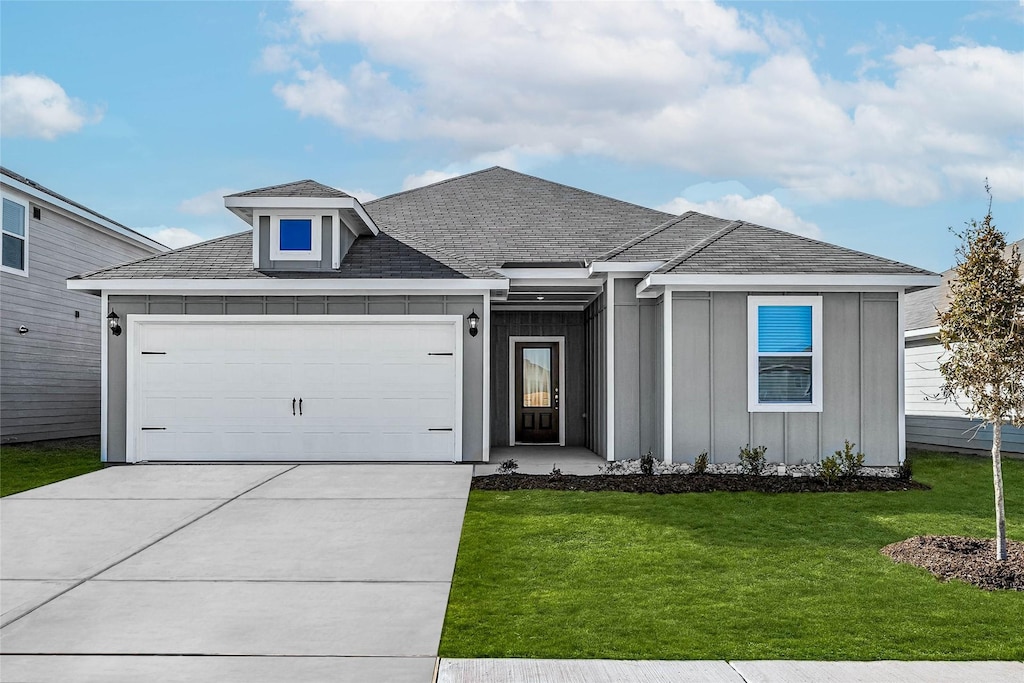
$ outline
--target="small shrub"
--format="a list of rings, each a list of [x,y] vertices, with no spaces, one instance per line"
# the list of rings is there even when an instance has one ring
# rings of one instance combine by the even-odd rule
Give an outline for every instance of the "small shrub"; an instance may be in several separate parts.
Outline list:
[[[708,466],[708,453],[705,451],[696,456],[693,468],[693,474],[705,474]]]
[[[501,462],[497,469],[498,474],[510,474],[515,472],[519,466],[516,460],[510,458],[502,462]]]
[[[640,458],[640,470],[643,475],[654,475],[654,464],[655,462],[652,451],[649,451]]]
[[[897,477],[903,481],[911,481],[912,477],[912,468],[910,458],[906,457],[903,462],[899,465]]]
[[[835,456],[838,460],[841,467],[841,475],[844,477],[852,477],[857,475],[863,466],[865,457],[861,452],[854,453],[854,445],[847,440],[844,440],[844,445],[843,449],[835,451]]]
[[[817,466],[816,471],[818,476],[827,486],[836,486],[844,476],[844,465],[837,455],[825,457]]]
[[[562,471],[557,467],[557,463],[554,463],[553,466],[550,476],[556,477],[560,477],[562,475]]]
[[[741,469],[746,474],[758,476],[762,475],[767,466],[767,461],[765,455],[767,448],[766,446],[758,446],[751,449],[749,444],[741,449],[739,456]]]
[[[605,474],[614,474],[624,469],[624,467],[621,461],[610,461],[603,465],[599,469],[600,473]]]

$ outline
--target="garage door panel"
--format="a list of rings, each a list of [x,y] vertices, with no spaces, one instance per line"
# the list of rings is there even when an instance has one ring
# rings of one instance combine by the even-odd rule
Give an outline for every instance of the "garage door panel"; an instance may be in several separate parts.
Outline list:
[[[137,362],[136,431],[144,425],[165,428],[138,433],[136,459],[290,460],[455,460],[454,432],[430,432],[430,428],[455,428],[457,403],[455,341],[457,327],[449,323],[371,323],[350,321],[331,323],[194,321],[140,324],[139,350],[155,350],[166,355],[142,355]],[[292,415],[292,398],[303,398],[302,415]]]

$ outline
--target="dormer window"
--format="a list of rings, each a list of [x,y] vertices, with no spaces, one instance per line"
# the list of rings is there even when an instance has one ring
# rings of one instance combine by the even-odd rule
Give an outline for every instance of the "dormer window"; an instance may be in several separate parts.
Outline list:
[[[318,215],[297,215],[282,213],[271,213],[270,256],[274,261],[305,260],[319,261],[321,256],[322,231],[320,227],[322,218]]]

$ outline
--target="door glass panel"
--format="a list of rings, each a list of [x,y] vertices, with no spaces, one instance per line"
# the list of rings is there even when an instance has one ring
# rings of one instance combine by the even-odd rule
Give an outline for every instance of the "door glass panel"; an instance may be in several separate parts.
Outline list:
[[[548,348],[524,348],[522,352],[523,360],[522,384],[523,390],[522,403],[523,407],[551,407],[552,383],[551,369],[552,359],[552,350]]]

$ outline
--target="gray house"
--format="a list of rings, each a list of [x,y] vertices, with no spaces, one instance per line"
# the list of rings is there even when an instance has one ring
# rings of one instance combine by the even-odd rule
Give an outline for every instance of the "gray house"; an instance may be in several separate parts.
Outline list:
[[[955,268],[942,273],[942,283],[937,287],[916,292],[907,296],[905,344],[906,388],[906,439],[913,447],[949,449],[965,451],[990,451],[992,444],[992,431],[979,420],[969,418],[961,408],[963,402],[941,400],[938,396],[943,380],[938,367],[944,352],[939,340],[938,313],[949,305],[949,282],[955,275]],[[1002,452],[1024,453],[1024,430],[1006,425],[1002,431]],[[1024,239],[1015,243],[1018,249],[1024,249]]]
[[[116,315],[116,329],[104,336],[106,416],[103,455],[107,461],[216,460],[489,460],[491,447],[536,444],[583,446],[610,460],[635,458],[648,451],[669,462],[689,461],[705,450],[713,461],[733,461],[744,444],[764,444],[773,461],[814,461],[850,440],[857,442],[872,464],[897,464],[904,453],[902,311],[905,293],[938,284],[940,277],[924,270],[760,226],[691,212],[675,216],[500,168],[493,168],[362,204],[345,193],[308,180],[227,196],[224,205],[250,226],[244,232],[69,279],[69,289],[101,296],[103,315]]]
[[[3,442],[30,441],[99,434],[101,421],[101,301],[81,292],[67,291],[66,278],[87,269],[95,269],[167,250],[163,245],[5,168],[0,168],[0,190],[3,206],[2,235],[2,265],[0,271],[0,438]]]

